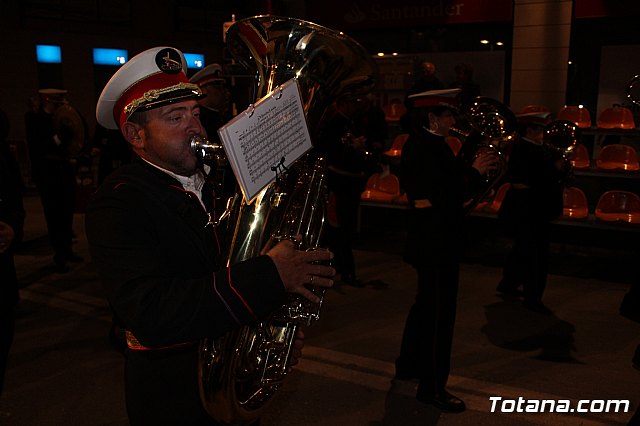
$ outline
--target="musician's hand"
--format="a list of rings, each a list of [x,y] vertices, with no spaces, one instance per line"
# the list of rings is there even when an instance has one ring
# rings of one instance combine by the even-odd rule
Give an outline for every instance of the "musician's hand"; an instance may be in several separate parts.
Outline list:
[[[304,251],[298,250],[293,242],[289,240],[285,240],[280,242],[266,252],[266,253],[274,262],[285,287],[289,292],[297,293],[315,303],[320,303],[320,298],[311,292],[306,286],[307,284],[315,286],[326,287],[330,287],[334,284],[332,278],[336,274],[335,268],[318,263],[325,262],[333,258],[333,254],[325,250]]]
[[[486,175],[487,173],[497,169],[500,160],[498,156],[495,152],[490,151],[480,151],[474,160],[472,166],[482,175]]]
[[[10,246],[15,236],[15,232],[11,226],[4,222],[0,221],[0,254],[5,252]]]
[[[299,363],[299,359],[302,355],[302,350],[304,346],[304,332],[301,326],[299,326],[296,331],[296,334],[294,338],[293,346],[291,352],[291,357],[290,355],[288,366],[289,368]]]

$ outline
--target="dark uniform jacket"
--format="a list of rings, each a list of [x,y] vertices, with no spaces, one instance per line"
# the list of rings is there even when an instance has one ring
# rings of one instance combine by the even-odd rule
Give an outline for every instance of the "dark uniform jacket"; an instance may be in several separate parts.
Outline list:
[[[198,345],[179,345],[208,337],[216,338],[237,327],[262,319],[286,302],[285,289],[273,261],[267,256],[260,256],[226,268],[225,259],[218,259],[221,238],[208,223],[208,217],[196,195],[185,190],[177,180],[135,156],[131,164],[121,167],[108,177],[89,203],[86,213],[86,230],[92,258],[105,285],[108,300],[119,326],[132,333],[143,346],[154,350],[126,350],[125,382],[127,409],[131,425],[161,424],[166,425],[204,425],[214,424],[205,413],[198,394]]]
[[[506,224],[512,226],[518,223],[541,222],[547,222],[558,218],[563,213],[563,173],[555,167],[555,161],[559,158],[542,145],[537,145],[524,139],[519,139],[514,145],[509,157],[507,181],[512,184],[523,184],[529,188],[523,189],[510,188],[505,196],[499,214]]]
[[[106,286],[108,300],[121,326],[133,333],[143,345],[150,347],[164,346],[196,340],[208,336],[217,337],[239,325],[248,323],[271,312],[285,301],[285,290],[274,263],[265,255],[227,268],[217,258],[219,251],[218,240],[211,226],[207,226],[207,216],[195,194],[185,191],[177,180],[136,157],[132,164],[121,167],[105,181],[90,202],[86,214],[86,227],[91,255]]]
[[[420,129],[411,135],[403,147],[401,159],[401,185],[406,192],[411,206],[409,218],[409,231],[404,260],[413,265],[419,264],[427,259],[436,260],[458,255],[462,247],[464,235],[464,220],[463,203],[483,181],[479,172],[454,155],[444,137],[431,133],[424,129]],[[428,200],[432,206],[427,208],[414,208],[416,200]]]

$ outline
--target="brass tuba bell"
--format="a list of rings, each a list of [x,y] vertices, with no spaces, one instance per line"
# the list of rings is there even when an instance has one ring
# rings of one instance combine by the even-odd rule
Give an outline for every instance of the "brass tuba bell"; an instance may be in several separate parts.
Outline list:
[[[487,151],[493,152],[498,159],[497,167],[492,172],[487,174],[483,185],[465,204],[465,212],[469,213],[483,198],[487,196],[506,173],[507,167],[507,160],[506,156],[511,144],[517,136],[517,119],[513,112],[504,104],[492,98],[481,96],[477,96],[461,108],[464,129],[456,128],[449,129],[453,134],[461,135],[463,140],[463,146],[459,154],[464,161],[471,165],[479,153]]]
[[[376,63],[362,46],[344,34],[313,23],[290,18],[264,15],[238,20],[227,31],[226,44],[234,59],[255,76],[254,101],[261,99],[292,78],[297,78],[306,119],[312,139],[326,109],[340,96],[366,94],[374,87],[377,75]],[[251,325],[244,326],[218,338],[207,338],[200,341],[198,370],[201,401],[208,414],[221,424],[244,424],[255,420],[283,383],[287,372],[290,355],[297,328],[318,319],[321,305],[316,305],[291,295],[290,300],[268,318]],[[290,165],[284,174],[262,190],[250,204],[238,196],[229,216],[234,224],[227,239],[228,265],[259,255],[268,243],[303,235],[297,247],[302,250],[318,250],[324,222],[327,197],[325,187],[325,160],[314,156],[312,151]],[[194,150],[211,150],[204,141],[194,141]]]
[[[555,120],[545,127],[544,131],[543,142],[550,152],[551,156],[559,158],[563,163],[562,173],[563,175],[562,179],[565,181],[572,171],[571,161],[569,156],[577,144],[579,137],[579,127],[573,122],[565,120]]]

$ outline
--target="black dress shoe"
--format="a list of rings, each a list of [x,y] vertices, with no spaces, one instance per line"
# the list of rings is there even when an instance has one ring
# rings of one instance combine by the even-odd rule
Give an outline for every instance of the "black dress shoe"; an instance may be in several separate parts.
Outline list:
[[[61,262],[56,262],[54,265],[54,270],[56,273],[63,274],[64,274],[70,271],[68,267],[65,263]]]
[[[84,259],[80,256],[74,253],[70,253],[70,254],[66,256],[66,260],[70,262],[76,263],[80,263],[84,261]]]
[[[504,296],[511,297],[520,297],[523,295],[522,291],[516,288],[517,287],[512,287],[508,286],[502,282],[497,286],[496,291],[497,292]]]
[[[418,380],[418,375],[417,373],[415,374],[408,371],[396,371],[396,373],[393,379],[395,380],[406,381],[414,381]]]
[[[423,403],[434,406],[442,411],[459,413],[466,410],[466,405],[461,399],[444,390],[434,395],[425,395],[418,392],[416,396],[417,400]]]
[[[523,306],[527,309],[540,314],[545,315],[552,315],[553,313],[551,309],[550,309],[545,305],[541,302],[531,302],[525,301],[524,303],[523,301]]]

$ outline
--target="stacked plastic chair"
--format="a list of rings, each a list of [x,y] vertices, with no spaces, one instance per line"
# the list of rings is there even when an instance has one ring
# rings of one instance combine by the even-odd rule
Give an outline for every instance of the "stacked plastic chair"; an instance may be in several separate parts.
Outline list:
[[[634,224],[640,224],[640,197],[633,192],[614,190],[605,192],[600,198],[595,209],[595,217],[599,220],[609,222],[624,222]]]
[[[550,108],[544,105],[539,105],[533,104],[531,105],[527,105],[520,110],[520,114],[527,114],[551,112]]]
[[[406,108],[402,102],[402,101],[395,99],[388,104],[383,107],[383,111],[385,112],[385,118],[387,122],[394,124],[398,122],[402,116],[406,113]]]
[[[590,159],[588,150],[584,144],[577,143],[572,151],[567,155],[570,161],[573,168],[578,170],[583,169],[590,169]]]
[[[391,146],[388,150],[383,153],[384,156],[395,160],[399,160],[401,155],[402,149],[408,138],[409,134],[405,133],[401,133],[396,136],[393,141]]]
[[[591,116],[588,110],[581,105],[577,106],[564,106],[558,113],[556,119],[559,120],[566,120],[574,123],[580,128],[590,128],[592,124]]]
[[[588,218],[589,212],[587,199],[585,193],[580,189],[576,187],[568,187],[564,189],[563,200],[563,217],[571,219],[584,219]]]
[[[497,214],[500,208],[505,196],[507,192],[510,187],[510,183],[506,182],[501,185],[496,192],[495,196],[491,202],[486,208],[490,213]]]
[[[388,173],[376,173],[370,176],[367,182],[365,189],[361,195],[361,201],[367,202],[388,203],[399,203],[401,196],[399,178],[393,174],[386,172]]]
[[[611,107],[603,110],[598,117],[597,123],[597,127],[603,129],[635,129],[635,124],[633,115],[630,109],[629,109],[616,104]]]
[[[636,150],[632,146],[621,144],[610,144],[602,148],[596,160],[596,168],[600,170],[609,171],[636,171],[640,169],[640,166]]]

